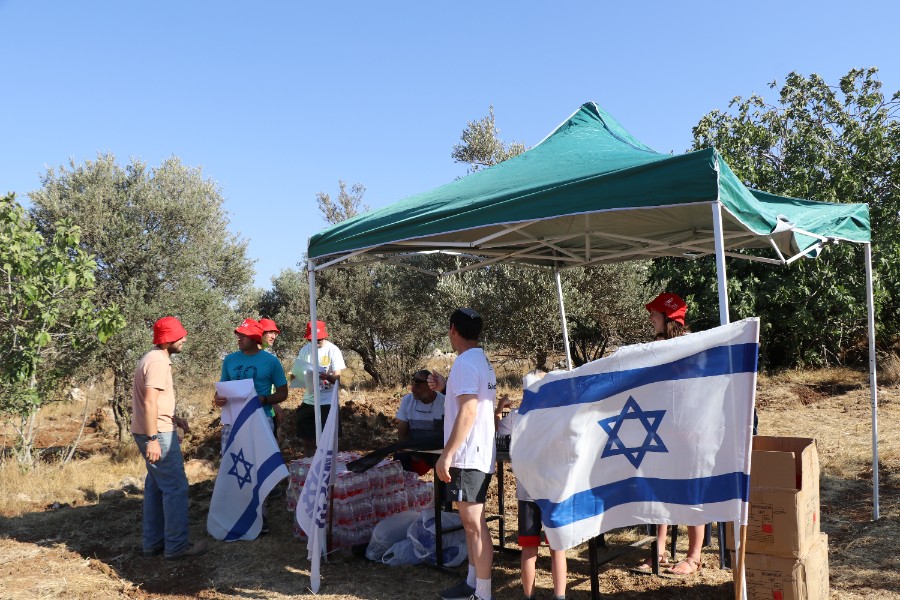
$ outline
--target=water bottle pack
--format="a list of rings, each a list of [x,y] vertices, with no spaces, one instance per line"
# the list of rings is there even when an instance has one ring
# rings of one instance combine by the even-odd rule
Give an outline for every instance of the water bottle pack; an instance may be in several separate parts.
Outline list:
[[[368,542],[376,525],[391,516],[410,510],[418,511],[433,504],[433,483],[419,480],[417,474],[404,471],[398,461],[384,461],[363,473],[354,473],[346,470],[346,463],[359,457],[358,453],[342,453],[337,456],[332,482],[332,502],[330,510],[333,548],[348,548],[355,545]],[[311,459],[300,459],[291,462],[289,470],[291,477],[287,495],[287,507],[289,511],[294,511],[311,463]],[[305,539],[305,535],[295,522],[294,536]]]

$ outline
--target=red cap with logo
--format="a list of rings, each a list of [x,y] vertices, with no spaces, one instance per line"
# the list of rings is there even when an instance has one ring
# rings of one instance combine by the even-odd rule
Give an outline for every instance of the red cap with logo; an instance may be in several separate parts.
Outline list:
[[[178,341],[187,335],[187,332],[178,319],[172,316],[167,316],[155,321],[153,328],[153,341],[154,345],[165,343]]]
[[[657,311],[663,314],[670,319],[684,325],[687,306],[684,300],[676,294],[670,293],[662,293],[645,306],[648,311]]]
[[[260,327],[263,332],[276,331],[274,332],[281,333],[277,326],[274,320],[265,318],[261,318],[258,323]]]
[[[317,340],[328,338],[328,334],[326,329],[326,325],[324,321],[318,320],[317,323]],[[312,338],[312,331],[311,322],[308,321],[306,331],[305,338],[311,340]]]
[[[245,335],[249,337],[257,342],[261,342],[263,331],[260,327],[259,323],[253,319],[248,318],[243,320],[241,324],[234,330],[235,333]]]

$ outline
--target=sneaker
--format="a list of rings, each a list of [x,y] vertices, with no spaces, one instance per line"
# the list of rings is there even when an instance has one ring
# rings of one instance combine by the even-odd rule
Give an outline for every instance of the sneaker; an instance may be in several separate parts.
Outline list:
[[[473,593],[467,600],[486,600],[476,594]],[[485,599],[488,600],[493,600],[493,598],[488,598],[490,599]]]
[[[264,534],[268,534],[270,531],[269,525],[267,517],[264,516],[262,520],[262,526],[260,534],[262,535]]]
[[[208,546],[206,540],[199,540],[201,541],[191,543],[183,550],[176,554],[165,556],[165,560],[172,561],[181,560],[195,557],[203,554],[208,550]]]
[[[144,558],[149,558],[153,557],[158,556],[163,553],[164,549],[163,545],[153,548],[149,549],[145,549],[141,552]]]
[[[439,595],[444,600],[469,600],[475,594],[475,588],[467,584],[465,579],[456,585],[441,591]]]

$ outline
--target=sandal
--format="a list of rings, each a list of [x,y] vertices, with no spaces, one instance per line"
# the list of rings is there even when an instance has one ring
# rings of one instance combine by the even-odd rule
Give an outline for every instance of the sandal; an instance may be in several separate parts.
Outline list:
[[[668,574],[679,576],[688,576],[702,571],[702,561],[694,559],[690,557],[687,557],[664,571]],[[682,570],[678,571],[680,565],[687,565],[686,567],[682,567]]]
[[[647,558],[630,569],[631,572],[638,574],[652,574],[652,558]],[[664,553],[658,556],[660,567],[666,567],[670,565],[667,554]]]

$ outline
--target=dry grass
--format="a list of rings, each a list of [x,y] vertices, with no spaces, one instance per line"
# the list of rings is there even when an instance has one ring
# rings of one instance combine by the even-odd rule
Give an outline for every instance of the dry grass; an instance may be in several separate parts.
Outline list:
[[[129,477],[143,480],[143,466],[133,450],[117,452],[111,422],[87,430],[82,447],[97,450],[65,467],[51,461],[25,473],[12,461],[0,465],[0,598],[173,598],[294,598],[308,594],[309,565],[304,547],[291,538],[291,514],[280,508],[280,501],[270,504],[272,534],[253,542],[232,544],[213,542],[209,554],[186,564],[140,558],[141,494],[132,491],[117,499],[101,500],[99,495]],[[880,433],[881,521],[871,520],[871,417],[865,374],[847,370],[809,371],[760,378],[759,405],[761,433],[817,438],[821,463],[822,529],[829,534],[832,595],[833,599],[900,598],[900,567],[894,542],[900,535],[900,497],[896,474],[900,473],[900,389],[888,388],[881,390]],[[336,553],[323,568],[322,598],[340,600],[416,599],[431,597],[455,578],[425,567],[388,567]],[[601,571],[601,591],[618,599],[655,597],[708,599],[733,597],[729,571],[717,570],[715,544],[703,554],[707,567],[701,575],[681,580],[634,576],[626,570],[635,557],[616,560]],[[392,417],[403,389],[370,390],[347,375],[348,390],[342,394],[343,448],[367,450],[392,440]],[[187,458],[215,457],[218,444],[218,416],[209,404],[210,391],[201,389],[182,397],[196,431],[188,440]],[[56,406],[42,414],[42,435],[49,444],[69,443],[81,421],[83,405]],[[191,479],[191,526],[193,538],[205,537],[205,521],[214,475],[200,468]],[[521,597],[517,556],[498,553],[493,574],[495,595],[500,599]],[[586,549],[569,550],[569,598],[590,598]],[[512,386],[523,366],[498,367],[502,393],[519,394]],[[539,561],[538,585],[545,597],[550,586],[546,550]],[[611,545],[629,543],[639,534],[625,530],[611,537]],[[514,541],[514,509],[507,512],[507,542]],[[296,453],[296,440],[281,436],[286,456]],[[286,404],[289,420],[300,399],[294,391]],[[95,389],[97,408],[102,406],[105,391]],[[512,486],[507,487],[507,507],[514,507]],[[685,553],[686,537],[682,533],[679,552]],[[444,372],[448,364],[428,364]]]

